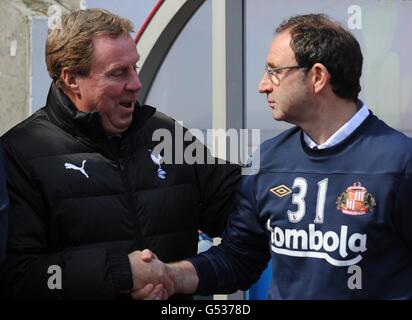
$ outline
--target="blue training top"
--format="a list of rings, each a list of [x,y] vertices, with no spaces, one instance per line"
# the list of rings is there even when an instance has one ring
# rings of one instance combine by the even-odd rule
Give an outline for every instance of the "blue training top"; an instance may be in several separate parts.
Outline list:
[[[190,259],[197,269],[200,279],[198,293],[231,292],[237,289],[247,289],[257,279],[271,257],[273,276],[269,294],[269,299],[412,299],[412,139],[391,128],[372,114],[347,138],[336,146],[320,150],[311,150],[303,140],[303,131],[295,127],[262,144],[260,154],[261,166],[258,174],[244,177],[238,193],[236,210],[229,221],[223,237],[221,245]]]

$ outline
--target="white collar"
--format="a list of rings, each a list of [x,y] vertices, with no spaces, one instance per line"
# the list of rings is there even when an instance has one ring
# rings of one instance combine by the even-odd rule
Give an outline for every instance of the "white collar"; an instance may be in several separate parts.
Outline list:
[[[330,137],[323,143],[319,145],[317,144],[304,132],[304,140],[308,146],[312,149],[315,147],[318,149],[323,149],[331,147],[336,145],[342,141],[355,131],[363,122],[367,118],[370,113],[367,106],[364,103],[361,108],[357,111],[353,117],[349,120]]]

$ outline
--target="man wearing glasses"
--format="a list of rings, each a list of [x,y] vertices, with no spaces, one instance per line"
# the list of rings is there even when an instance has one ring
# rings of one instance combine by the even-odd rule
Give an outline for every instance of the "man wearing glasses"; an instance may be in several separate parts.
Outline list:
[[[271,258],[272,264],[272,280],[268,298],[274,299],[412,299],[412,253],[412,202],[412,140],[388,126],[374,115],[358,98],[363,57],[357,40],[348,32],[324,15],[310,14],[291,18],[279,26],[267,56],[265,73],[259,84],[259,91],[265,94],[274,119],[291,123],[296,126],[261,145],[259,174],[244,177],[237,198],[237,207],[226,228],[221,245],[188,260],[171,264],[169,270],[178,292],[204,294],[230,292],[240,289],[246,290],[257,280]]]

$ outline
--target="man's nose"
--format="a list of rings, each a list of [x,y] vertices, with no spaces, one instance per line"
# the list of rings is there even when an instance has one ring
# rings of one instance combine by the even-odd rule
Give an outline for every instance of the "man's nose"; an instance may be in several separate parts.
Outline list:
[[[136,91],[140,90],[142,86],[142,84],[138,75],[136,71],[134,70],[132,71],[130,75],[128,81],[126,85],[126,88],[127,90]]]
[[[259,93],[267,93],[272,91],[273,89],[272,84],[266,72],[265,72],[262,77],[259,83],[258,88]]]

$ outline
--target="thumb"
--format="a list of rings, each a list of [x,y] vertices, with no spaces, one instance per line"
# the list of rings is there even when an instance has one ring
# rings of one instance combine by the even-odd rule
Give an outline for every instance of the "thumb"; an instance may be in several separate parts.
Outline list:
[[[155,254],[150,250],[148,249],[144,249],[141,254],[141,257],[142,261],[147,262],[151,262],[152,260],[157,258]]]

